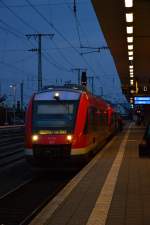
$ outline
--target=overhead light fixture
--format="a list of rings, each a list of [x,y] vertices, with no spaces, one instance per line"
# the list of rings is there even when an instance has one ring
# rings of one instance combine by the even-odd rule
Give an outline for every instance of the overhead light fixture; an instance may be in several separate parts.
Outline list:
[[[132,43],[133,41],[133,37],[127,37],[127,41],[128,43]]]
[[[134,105],[132,104],[130,104],[130,108],[133,109],[134,109]],[[133,91],[133,93],[134,93],[134,92]]]
[[[128,45],[128,50],[133,50],[133,45]]]
[[[133,98],[130,98],[130,103],[133,103]]]
[[[126,22],[133,22],[133,13],[126,13]]]
[[[130,69],[130,72],[133,72],[133,69]]]
[[[133,0],[125,0],[125,7],[133,7]]]
[[[129,68],[132,69],[133,67],[133,65],[129,65]]]
[[[133,85],[134,83],[133,78],[131,81],[130,79],[130,84]]]
[[[133,56],[129,56],[129,60],[133,60]]]
[[[134,78],[134,75],[130,75],[130,78]]]
[[[133,26],[127,26],[126,28],[127,34],[132,34],[133,32]]]
[[[129,51],[128,54],[129,56],[133,56],[133,51]]]

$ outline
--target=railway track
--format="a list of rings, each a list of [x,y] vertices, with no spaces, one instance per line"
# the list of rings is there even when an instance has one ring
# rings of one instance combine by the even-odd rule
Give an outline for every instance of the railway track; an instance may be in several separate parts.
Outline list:
[[[24,158],[24,127],[22,126],[17,126],[15,127],[10,127],[0,128],[0,167],[3,167],[8,165],[9,164],[22,159]]]
[[[63,177],[56,175],[57,179],[56,179],[54,174],[53,177],[44,177],[37,179],[30,180],[29,182],[22,185],[13,191],[12,191],[0,198],[0,224],[9,225],[27,225],[40,210],[59,192],[73,176],[73,174],[68,174]]]

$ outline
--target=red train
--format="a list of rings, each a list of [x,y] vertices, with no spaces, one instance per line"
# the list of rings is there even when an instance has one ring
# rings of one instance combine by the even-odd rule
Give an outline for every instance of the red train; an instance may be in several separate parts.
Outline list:
[[[35,94],[30,101],[28,107],[26,115],[26,147],[25,154],[28,161],[35,166],[42,166],[67,162],[76,162],[79,160],[86,159],[98,149],[106,140],[111,134],[115,132],[118,127],[118,119],[117,114],[110,105],[100,98],[92,95],[83,87],[70,85],[59,87],[53,86],[47,87],[47,89]]]

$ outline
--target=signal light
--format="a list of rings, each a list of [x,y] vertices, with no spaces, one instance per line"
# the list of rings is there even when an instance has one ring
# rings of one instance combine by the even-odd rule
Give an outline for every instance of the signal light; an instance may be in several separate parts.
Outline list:
[[[84,86],[88,85],[87,84],[87,77],[86,72],[82,72],[81,79],[81,84]]]

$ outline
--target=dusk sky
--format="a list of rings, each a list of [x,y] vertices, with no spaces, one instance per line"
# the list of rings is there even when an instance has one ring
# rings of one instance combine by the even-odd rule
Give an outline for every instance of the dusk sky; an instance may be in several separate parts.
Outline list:
[[[37,56],[37,52],[29,51],[30,50],[38,47],[38,41],[33,37],[29,39],[24,35],[31,34],[35,34],[39,33],[46,34],[54,34],[52,39],[48,36],[42,37],[42,63],[43,85],[56,84],[56,80],[60,84],[71,80],[72,83],[77,83],[78,78],[76,68],[86,68],[88,76],[94,76],[94,92],[98,95],[102,95],[106,98],[113,101],[123,102],[124,101],[117,72],[110,53],[109,49],[104,49],[99,52],[86,53],[94,50],[90,48],[96,48],[107,46],[102,33],[90,0],[76,0],[76,14],[74,13],[73,0],[0,0],[0,74],[0,92],[7,95],[7,104],[12,104],[12,90],[9,86],[12,84],[16,84],[17,99],[19,99],[20,91],[20,83],[24,81],[24,103],[26,104],[33,92],[37,91],[38,58]],[[91,47],[86,49],[80,47]],[[88,84],[88,85],[91,90],[91,84]]]

